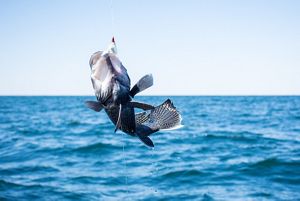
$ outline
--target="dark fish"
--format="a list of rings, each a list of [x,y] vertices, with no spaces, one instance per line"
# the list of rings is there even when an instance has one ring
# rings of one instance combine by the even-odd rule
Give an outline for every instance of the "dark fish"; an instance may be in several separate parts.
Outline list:
[[[116,48],[114,38],[107,51],[100,51],[93,54],[90,59],[91,75],[92,83],[97,101],[86,101],[86,106],[95,111],[100,112],[103,108],[115,126],[115,132],[119,129],[132,136],[137,136],[144,143],[148,146],[153,147],[155,146],[148,136],[153,133],[161,129],[170,129],[175,128],[181,125],[181,119],[180,115],[170,100],[165,101],[163,104],[157,107],[145,103],[135,102],[131,99],[138,93],[152,86],[153,84],[153,78],[151,74],[146,75],[143,77],[130,89],[130,79],[124,66],[116,55]],[[135,114],[134,108],[139,108],[146,111],[136,114]]]

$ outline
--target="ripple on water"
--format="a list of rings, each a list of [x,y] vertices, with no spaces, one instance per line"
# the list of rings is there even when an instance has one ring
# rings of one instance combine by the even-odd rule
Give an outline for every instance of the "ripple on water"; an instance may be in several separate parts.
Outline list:
[[[298,172],[300,168],[300,161],[285,161],[281,159],[274,157],[270,157],[272,158],[268,158],[252,163],[248,164],[247,166],[242,168],[241,171],[245,174],[247,174],[253,176],[260,176],[273,178],[273,176],[277,177],[278,176],[282,176],[285,178],[290,178],[288,177],[296,178],[294,177],[300,178]]]
[[[53,173],[58,172],[60,171],[56,168],[48,166],[19,166],[21,167],[7,168],[7,167],[4,169],[0,168],[0,174],[7,175],[5,176],[11,175],[15,175],[32,174],[36,174],[49,173]]]
[[[96,154],[100,153],[105,154],[103,153],[113,152],[113,150],[121,148],[115,145],[103,143],[99,142],[100,143],[91,144],[84,146],[76,148],[73,150],[74,152],[83,153],[91,153]]]

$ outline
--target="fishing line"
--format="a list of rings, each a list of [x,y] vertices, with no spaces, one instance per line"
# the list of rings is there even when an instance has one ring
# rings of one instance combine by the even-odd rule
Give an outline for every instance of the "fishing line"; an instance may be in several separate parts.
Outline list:
[[[127,167],[127,159],[125,151],[126,141],[126,137],[125,133],[121,133],[123,134],[123,139],[122,152],[123,152],[122,154],[124,166],[125,183],[126,193],[126,197],[128,197],[128,184]],[[110,7],[111,23],[111,33],[113,38],[114,36],[114,32],[115,24],[114,26],[115,21],[114,12],[113,4],[113,0],[110,0]]]
[[[155,148],[153,148],[155,147],[151,148],[151,155],[152,163],[151,167],[152,165],[152,170],[150,170],[150,173],[152,173],[152,177],[155,181],[155,177],[157,176],[157,169],[158,171],[157,167],[157,163],[155,159],[154,152],[155,154]],[[152,190],[154,194],[159,192],[158,191],[158,190],[154,184],[152,187],[153,188]]]
[[[122,133],[123,137],[123,155],[124,171],[125,179],[126,193],[128,196],[128,183],[127,168],[127,162],[125,152],[126,138],[125,133]]]
[[[114,13],[113,4],[113,0],[110,0],[110,7],[111,21],[111,29],[112,35],[114,38]]]

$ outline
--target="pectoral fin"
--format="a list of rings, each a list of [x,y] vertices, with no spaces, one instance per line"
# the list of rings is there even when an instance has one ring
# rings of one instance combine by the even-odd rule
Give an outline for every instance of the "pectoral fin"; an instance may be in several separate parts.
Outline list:
[[[146,145],[150,147],[154,147],[154,145],[152,141],[149,137],[140,135],[141,134],[137,134],[138,138]]]
[[[87,107],[97,112],[100,112],[103,108],[102,104],[100,102],[96,101],[86,101],[85,104]]]
[[[144,76],[133,86],[133,87],[130,92],[131,97],[133,97],[138,93],[152,86],[153,84],[153,78],[152,74],[148,74]]]

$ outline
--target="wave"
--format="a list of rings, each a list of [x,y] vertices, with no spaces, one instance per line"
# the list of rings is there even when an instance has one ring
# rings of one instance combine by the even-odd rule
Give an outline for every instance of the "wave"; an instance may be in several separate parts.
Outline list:
[[[196,192],[190,193],[192,192],[184,193],[180,192],[166,193],[164,191],[164,196],[159,199],[154,199],[152,195],[147,199],[148,198],[144,199],[148,201],[153,200],[192,200],[209,201],[213,201],[216,199],[210,195],[206,193],[202,194],[200,194]]]
[[[190,177],[195,177],[202,176],[200,177],[206,176],[210,176],[211,174],[212,173],[208,173],[197,170],[195,169],[191,169],[193,170],[182,170],[170,171],[160,176],[164,179],[180,178],[184,178],[186,179]]]
[[[248,132],[249,131],[241,132],[234,132],[222,131],[212,132],[210,131],[208,135],[207,133],[204,137],[209,140],[223,140],[223,141],[227,140],[239,142],[255,143],[256,142],[259,140],[259,135],[258,133]]]
[[[15,127],[13,125],[11,129],[20,134],[27,136],[38,136],[43,135],[48,133],[46,129],[41,129],[37,127],[33,126],[24,128],[25,127]]]
[[[0,184],[1,188],[8,188],[19,187],[23,187],[23,185],[11,182],[10,182],[3,180],[0,179]]]
[[[298,186],[299,184],[300,186],[300,177],[295,175],[294,178],[287,178],[280,176],[282,177],[277,177],[270,179],[274,182],[285,184],[294,185]]]
[[[88,125],[88,124],[80,122],[81,121],[72,120],[74,121],[70,121],[66,123],[67,125],[65,126],[72,126],[70,127],[75,126],[84,125]]]
[[[89,184],[98,184],[103,180],[101,180],[102,178],[101,177],[93,176],[77,176],[79,177],[75,177],[71,178],[71,180],[78,183]]]
[[[84,146],[77,148],[73,149],[73,151],[83,153],[91,153],[91,152],[93,153],[105,150],[107,151],[117,149],[115,148],[120,148],[116,146],[111,144],[101,143],[101,142],[99,143],[92,144],[85,146]]]
[[[42,172],[48,173],[51,172],[59,172],[59,170],[53,167],[43,166],[20,166],[22,167],[8,168],[4,169],[0,169],[0,173],[4,175],[13,175],[18,174],[16,175],[25,174],[33,174],[37,172],[41,173]]]
[[[64,190],[63,188],[59,186],[54,186],[56,187],[51,186],[36,184],[23,184],[11,182],[3,180],[0,180],[0,200],[43,200],[47,197],[47,200],[76,200],[86,198],[83,200],[90,200],[89,196],[87,194]]]
[[[273,197],[273,195],[269,193],[263,192],[259,192],[255,193],[249,194],[250,197],[257,197],[255,198],[262,197],[269,198]]]
[[[25,185],[23,184],[15,183],[4,180],[1,180],[0,178],[0,184],[1,188],[5,189],[18,188],[34,189],[37,189],[43,187],[42,185],[38,184]]]
[[[285,178],[290,177],[298,177],[298,179],[300,179],[298,175],[299,174],[297,170],[299,170],[300,168],[300,161],[285,161],[281,159],[279,159],[275,157],[271,157],[256,162],[251,164],[247,164],[247,166],[241,168],[241,172],[253,176],[281,176]]]
[[[296,120],[300,120],[300,116],[294,116],[293,118]]]
[[[262,160],[255,163],[250,166],[253,168],[258,168],[271,167],[280,165],[282,162],[276,158],[269,158]]]
[[[281,160],[275,157],[271,157],[257,162],[251,165],[251,167],[256,168],[274,167],[278,166],[293,167],[299,167],[300,169],[300,161],[287,161]]]

